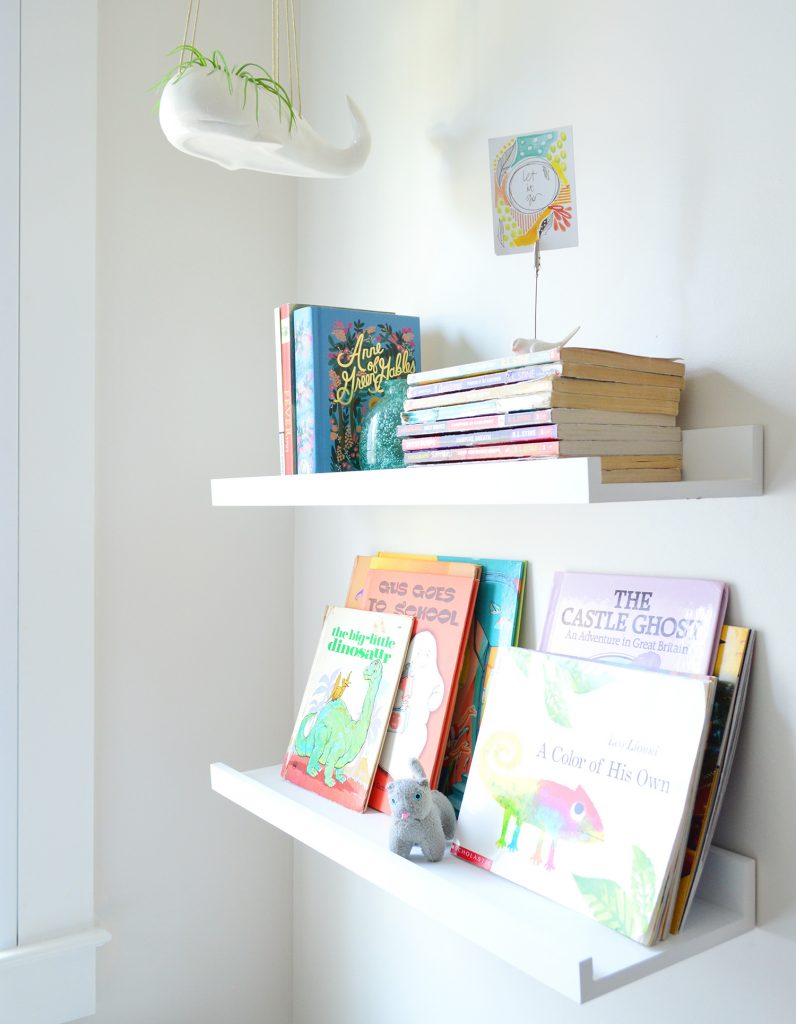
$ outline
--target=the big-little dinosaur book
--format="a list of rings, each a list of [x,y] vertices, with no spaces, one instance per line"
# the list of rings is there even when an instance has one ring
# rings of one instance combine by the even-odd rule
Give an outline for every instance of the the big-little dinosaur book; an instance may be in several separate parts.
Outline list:
[[[459,818],[453,851],[456,855],[586,915],[644,944],[651,944],[664,925],[665,897],[678,878],[716,682],[712,677],[655,672],[555,656],[513,647],[493,648],[489,670],[489,692]]]
[[[703,674],[712,673],[728,602],[728,586],[723,582],[699,579],[560,572],[555,574],[553,587],[539,649],[551,653],[659,670]]]
[[[305,692],[281,771],[283,778],[356,811],[364,811],[367,805],[397,687],[400,680],[414,620],[408,616],[331,607],[327,611]]]

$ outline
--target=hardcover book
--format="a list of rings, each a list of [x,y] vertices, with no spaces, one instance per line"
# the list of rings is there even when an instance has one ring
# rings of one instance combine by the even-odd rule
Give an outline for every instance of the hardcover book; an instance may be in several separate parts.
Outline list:
[[[374,558],[377,567],[368,568],[361,586],[352,581],[349,593],[356,606],[379,614],[393,613],[412,617],[414,624],[405,666],[389,719],[385,741],[370,799],[370,805],[387,813],[390,809],[386,788],[391,779],[409,775],[409,760],[419,758],[432,787],[437,787],[481,571],[479,566],[466,563],[446,563],[458,571],[445,572],[436,563],[424,560],[421,570],[409,571],[387,567],[399,563],[402,559]]]
[[[292,315],[300,304],[282,304],[274,310],[275,320],[277,351],[277,402],[280,436],[280,462],[282,473],[288,475],[296,474],[295,399],[295,376],[294,369]]]
[[[666,896],[678,874],[715,687],[714,678],[648,671],[554,656],[516,648],[495,648],[489,668],[489,694],[462,805],[452,852],[457,856],[578,911],[639,942],[650,945],[665,927]]]
[[[366,808],[409,642],[414,620],[406,616],[332,607],[327,610],[307,685],[281,770],[282,778],[360,813]]]
[[[690,909],[720,811],[733,760],[748,689],[755,635],[751,629],[726,625],[722,630],[720,645],[713,672],[717,682],[707,743],[702,762],[695,802],[679,884],[675,893],[675,904],[670,930],[674,934],[678,933]]]
[[[293,321],[295,352],[297,473],[359,470],[359,441],[362,421],[369,408],[382,396],[384,381],[405,377],[420,366],[420,333],[418,317],[334,307],[306,306],[294,310]]]
[[[555,576],[539,649],[546,652],[622,665],[633,664],[650,669],[707,674],[713,669],[727,606],[728,588],[724,582],[695,579],[558,572]]]

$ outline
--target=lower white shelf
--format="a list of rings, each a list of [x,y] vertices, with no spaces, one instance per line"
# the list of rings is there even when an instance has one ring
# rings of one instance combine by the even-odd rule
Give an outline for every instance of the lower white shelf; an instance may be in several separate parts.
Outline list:
[[[619,935],[589,919],[447,854],[440,863],[430,864],[417,855],[407,861],[388,850],[389,817],[373,811],[359,815],[280,779],[279,765],[242,773],[220,763],[211,765],[211,788],[269,823],[553,989],[581,1004],[753,929],[755,921],[755,861],[714,847],[704,870],[697,899],[681,934],[653,947],[644,947]]]

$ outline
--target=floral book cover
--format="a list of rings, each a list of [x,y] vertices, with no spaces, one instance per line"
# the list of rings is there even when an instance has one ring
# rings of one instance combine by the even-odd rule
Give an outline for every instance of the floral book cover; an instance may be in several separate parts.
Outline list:
[[[306,688],[281,771],[284,779],[361,813],[366,808],[409,642],[414,620],[403,615],[376,613],[332,606],[327,611]]]
[[[298,473],[359,470],[359,443],[362,421],[369,409],[382,397],[384,381],[403,378],[420,368],[420,327],[418,317],[336,307],[306,306],[294,310],[293,317],[295,356],[295,423]]]
[[[558,572],[555,577],[539,649],[546,652],[659,670],[703,674],[713,671],[728,600],[728,586],[723,582],[699,579]]]
[[[390,568],[370,568],[366,573],[363,586],[357,592],[356,603],[370,611],[410,616],[414,623],[403,675],[396,694],[369,804],[387,813],[390,809],[385,787],[391,779],[410,775],[409,762],[413,757],[419,758],[433,788],[437,786],[479,582],[480,566],[455,565],[457,572],[413,572]],[[393,559],[373,559],[389,563]],[[469,576],[460,574],[470,568]]]
[[[655,672],[554,656],[517,648],[494,648],[489,669],[489,693],[464,796],[452,852],[459,857],[577,911],[643,944],[652,944],[661,929],[666,910],[666,895],[678,876],[716,682],[712,677]]]

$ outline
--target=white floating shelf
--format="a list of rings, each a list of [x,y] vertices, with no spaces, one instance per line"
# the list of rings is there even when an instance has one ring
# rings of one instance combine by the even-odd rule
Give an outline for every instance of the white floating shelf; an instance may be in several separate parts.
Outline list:
[[[644,947],[579,914],[449,855],[432,865],[417,855],[408,861],[388,851],[389,817],[374,811],[359,815],[280,779],[279,765],[245,773],[219,763],[211,766],[211,787],[218,793],[532,977],[579,1003],[585,1002],[753,929],[755,921],[755,861],[713,847],[700,884],[699,893],[682,933],[653,947]]]
[[[763,494],[762,426],[743,426],[683,430],[683,481],[666,483],[602,483],[599,457],[437,465],[375,471],[220,479],[212,480],[212,503],[216,506],[367,506],[585,504],[602,502],[751,496]]]

